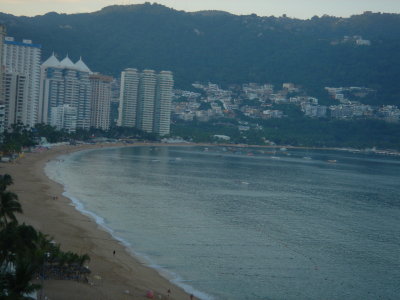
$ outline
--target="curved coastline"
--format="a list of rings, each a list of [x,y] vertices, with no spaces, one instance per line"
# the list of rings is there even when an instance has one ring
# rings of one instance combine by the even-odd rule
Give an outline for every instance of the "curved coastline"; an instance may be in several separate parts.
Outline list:
[[[98,215],[87,209],[82,201],[69,193],[66,186],[61,182],[51,179],[64,187],[64,191],[62,195],[70,200],[75,209],[84,215],[92,219],[100,228],[108,233],[119,243],[125,247],[127,252],[131,254],[136,259],[141,263],[155,270],[163,277],[173,284],[181,288],[186,292],[193,295],[198,299],[205,300],[212,300],[213,297],[203,292],[197,290],[193,287],[185,283],[179,275],[165,269],[150,259],[147,255],[136,252],[130,243],[117,235],[113,229],[107,226],[106,221],[103,217]],[[51,173],[48,169],[53,169],[48,164],[55,161],[53,160],[45,164],[44,169],[47,177],[52,178]],[[100,148],[82,150],[73,153],[78,153],[107,149],[107,147],[99,149]],[[62,155],[55,158],[57,160],[66,156]]]
[[[19,196],[24,212],[19,219],[54,237],[57,242],[61,244],[63,249],[83,253],[88,253],[92,259],[89,266],[92,271],[89,285],[70,281],[44,281],[44,295],[52,299],[146,299],[145,294],[147,290],[153,290],[158,299],[190,299],[189,293],[195,293],[196,298],[207,298],[206,294],[192,292],[191,287],[182,282],[178,278],[169,280],[161,276],[159,266],[143,262],[134,251],[130,252],[127,245],[98,223],[93,217],[87,215],[73,205],[73,199],[63,192],[65,187],[47,177],[44,170],[46,163],[59,157],[79,151],[113,147],[142,146],[176,146],[176,144],[144,143],[134,144],[105,144],[69,146],[65,145],[56,147],[40,153],[29,153],[23,158],[14,162],[0,165],[0,173],[8,173],[12,175],[15,183],[12,188]],[[182,146],[218,146],[207,144],[188,144],[182,144]],[[238,147],[257,147],[249,145],[236,145]],[[343,149],[324,149],[323,150],[343,151]],[[117,254],[115,258],[112,254],[114,249]],[[166,292],[170,289],[172,291],[171,296]],[[268,148],[277,148],[278,146],[264,147]],[[235,145],[218,145],[231,147]],[[305,149],[300,147],[286,147]],[[53,199],[54,195],[58,199]]]
[[[89,284],[72,281],[48,280],[43,282],[43,291],[40,292],[43,297],[54,299],[146,299],[146,292],[151,289],[157,299],[190,299],[189,294],[177,285],[177,281],[171,281],[161,276],[157,270],[139,260],[130,253],[125,245],[101,227],[90,217],[78,211],[64,193],[64,187],[46,176],[44,168],[46,163],[60,156],[83,150],[110,147],[125,147],[125,144],[98,145],[60,146],[38,153],[28,153],[22,158],[13,162],[0,165],[0,173],[8,173],[13,177],[14,183],[11,190],[18,194],[24,213],[18,216],[19,221],[29,224],[54,238],[56,242],[61,244],[62,249],[79,253],[88,253],[91,258],[89,266],[92,272],[89,277]],[[147,145],[151,144],[132,144],[128,146]],[[112,255],[115,250],[117,255]]]

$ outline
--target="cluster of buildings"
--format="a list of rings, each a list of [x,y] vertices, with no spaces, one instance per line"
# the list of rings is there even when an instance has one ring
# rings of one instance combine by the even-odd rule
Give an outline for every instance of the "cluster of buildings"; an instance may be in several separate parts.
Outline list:
[[[317,98],[306,95],[302,88],[292,83],[283,83],[281,89],[277,90],[270,84],[263,84],[249,83],[241,85],[231,85],[225,91],[216,84],[211,83],[205,84],[196,83],[192,86],[201,91],[199,93],[180,90],[175,90],[174,98],[173,113],[174,118],[189,121],[195,119],[201,121],[207,121],[214,118],[224,117],[229,118],[238,118],[238,112],[249,118],[260,119],[282,118],[287,116],[281,109],[281,104],[294,105],[298,107],[304,116],[314,118],[324,118],[328,117],[339,119],[369,118],[380,119],[390,122],[400,122],[400,111],[398,107],[393,105],[375,106],[363,104],[356,100],[375,95],[376,91],[365,87],[345,87],[335,88],[329,87],[325,88],[331,98],[338,103],[334,105],[320,105]]]
[[[113,119],[118,119],[118,126],[134,127],[150,133],[155,133],[161,136],[169,134],[170,128],[170,122],[171,102],[174,82],[172,73],[168,71],[162,71],[158,73],[152,70],[145,70],[141,72],[135,69],[125,69],[121,75],[121,84],[116,92],[115,81],[112,77],[93,72],[89,68],[81,58],[74,63],[68,56],[60,60],[53,54],[42,63],[41,58],[41,45],[35,44],[30,40],[15,41],[14,38],[5,36],[5,27],[0,25],[0,132],[11,128],[13,124],[20,123],[32,128],[37,123],[48,124],[69,132],[74,132],[78,129],[86,130],[92,127],[105,130],[109,129]],[[112,107],[118,107],[118,116],[112,116]]]
[[[360,118],[371,118],[384,120],[388,122],[400,122],[400,109],[394,105],[388,105],[376,106],[363,104],[353,99],[361,99],[377,92],[375,90],[363,87],[325,87],[325,89],[329,94],[332,99],[336,100],[340,104],[329,106],[330,116],[333,118],[345,119]]]
[[[302,108],[306,115],[315,116],[326,116],[326,107],[319,107],[317,98],[305,96],[293,96],[297,93],[302,92],[300,88],[291,83],[284,83],[281,90],[275,91],[273,84],[264,84],[248,83],[241,85],[230,85],[227,90],[222,89],[216,84],[210,83],[206,84],[194,83],[193,87],[200,90],[200,93],[179,90],[175,90],[174,98],[173,113],[174,118],[185,120],[192,120],[195,118],[200,121],[207,121],[213,118],[225,117],[230,118],[237,118],[239,112],[245,116],[256,119],[282,118],[286,116],[283,111],[273,107],[280,104],[296,104]],[[206,107],[204,103],[208,104]],[[316,110],[314,106],[317,106]],[[184,101],[179,100],[184,99]]]
[[[364,39],[362,36],[358,35],[353,35],[355,36],[344,36],[342,40],[335,40],[331,42],[331,45],[344,44],[342,43],[353,44],[357,46],[370,46],[372,41]]]

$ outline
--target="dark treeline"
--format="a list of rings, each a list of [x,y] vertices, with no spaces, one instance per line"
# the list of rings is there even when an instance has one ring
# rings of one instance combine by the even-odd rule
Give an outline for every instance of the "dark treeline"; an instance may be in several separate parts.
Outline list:
[[[20,224],[17,219],[16,214],[22,213],[22,207],[18,200],[18,196],[14,193],[8,190],[8,187],[13,184],[13,179],[9,174],[0,175],[0,299],[10,300],[25,299],[33,299],[28,295],[41,288],[40,280],[51,279],[62,279],[85,280],[86,276],[90,271],[83,265],[90,259],[87,254],[79,255],[69,251],[65,252],[60,250],[60,246],[56,243],[48,236],[37,230],[33,227],[24,223]]]
[[[57,130],[54,126],[43,124],[36,124],[34,128],[30,128],[21,124],[13,124],[10,129],[6,130],[3,134],[0,134],[0,151],[4,154],[11,154],[21,152],[23,148],[27,148],[38,145],[42,142],[43,137],[48,143],[69,142],[73,142],[77,141],[90,142],[95,138],[124,139],[133,139],[151,141],[157,141],[159,138],[156,134],[144,132],[136,128],[118,127],[113,127],[106,131],[99,129],[92,128],[89,130],[77,130],[76,132],[70,133],[64,130]]]
[[[349,120],[315,119],[299,117],[263,120],[257,119],[258,128],[254,126],[254,119],[241,116],[241,120],[248,121],[250,125],[248,131],[238,131],[238,121],[233,119],[220,119],[207,122],[191,121],[193,122],[176,121],[171,124],[171,136],[178,136],[193,142],[216,142],[214,135],[226,135],[231,138],[230,143],[236,144],[263,145],[269,142],[273,142],[279,145],[306,146],[315,147],[349,147],[361,149],[376,147],[380,149],[391,149],[400,150],[400,123],[390,123],[379,120]],[[159,141],[160,137],[152,133],[147,133],[135,128],[114,127],[107,131],[99,129],[79,130],[74,133],[68,133],[64,131],[59,131],[49,125],[37,124],[34,128],[30,129],[18,124],[13,126],[13,131],[6,131],[3,135],[3,141],[0,145],[0,150],[5,154],[19,153],[23,148],[38,145],[43,136],[49,143],[64,142],[73,142],[77,141],[94,142],[100,138],[115,140]]]
[[[400,124],[389,123],[378,120],[360,120],[354,121],[332,120],[324,119],[320,120],[307,118],[285,118],[281,119],[259,120],[256,121],[263,129],[250,126],[250,130],[239,132],[236,121],[228,120],[217,120],[206,123],[194,121],[192,122],[177,122],[172,125],[172,132],[182,138],[196,142],[209,142],[216,141],[214,134],[226,135],[231,138],[230,143],[238,143],[258,145],[265,144],[266,140],[273,142],[279,145],[304,146],[317,147],[350,147],[360,149],[376,147],[382,149],[393,149],[400,150]]]

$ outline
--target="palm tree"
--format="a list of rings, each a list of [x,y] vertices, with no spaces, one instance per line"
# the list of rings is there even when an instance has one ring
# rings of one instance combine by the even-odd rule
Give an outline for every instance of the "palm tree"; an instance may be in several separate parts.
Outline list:
[[[15,212],[22,213],[22,209],[20,204],[18,201],[18,197],[15,193],[7,191],[7,187],[13,184],[13,179],[9,174],[0,175],[0,216],[1,220],[0,221],[0,225],[5,225],[8,223],[8,219],[12,221],[16,221]]]
[[[9,185],[13,184],[13,181],[11,175],[7,174],[3,174],[5,175],[0,175],[0,192],[4,192]]]
[[[36,246],[38,239],[38,235],[35,229],[31,226],[24,224],[20,225],[15,221],[6,224],[0,231],[0,299],[31,299],[26,295],[38,289],[38,285],[32,284],[31,281],[34,277],[34,273],[38,272],[43,260],[43,254],[38,251]]]
[[[1,191],[0,194],[0,218],[2,219],[0,222],[4,225],[8,224],[8,219],[12,221],[16,221],[15,213],[22,213],[22,210],[21,205],[18,201],[18,197],[15,193],[6,191]]]
[[[6,224],[2,230],[0,230],[0,273],[8,270],[9,266],[15,263],[18,257],[26,257],[24,258],[32,257],[36,259],[39,258],[36,244],[38,239],[38,235],[36,230],[31,226],[24,224],[20,225],[16,222],[11,222]]]
[[[37,271],[39,267],[35,259],[31,259],[30,257],[19,257],[14,264],[15,272],[10,272],[3,275],[3,284],[5,287],[6,295],[4,299],[33,299],[27,295],[41,288],[41,286],[37,284],[33,284],[31,281]]]
[[[89,262],[90,260],[90,256],[87,254],[82,254],[84,255],[80,255],[77,262],[78,262],[79,266],[82,267],[84,267],[82,266],[86,263],[84,262]]]

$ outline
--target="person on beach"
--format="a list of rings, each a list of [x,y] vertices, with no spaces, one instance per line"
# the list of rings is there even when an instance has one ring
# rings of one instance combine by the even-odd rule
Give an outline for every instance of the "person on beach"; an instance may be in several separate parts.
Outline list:
[[[116,252],[117,251],[113,250],[113,256],[115,256]]]

